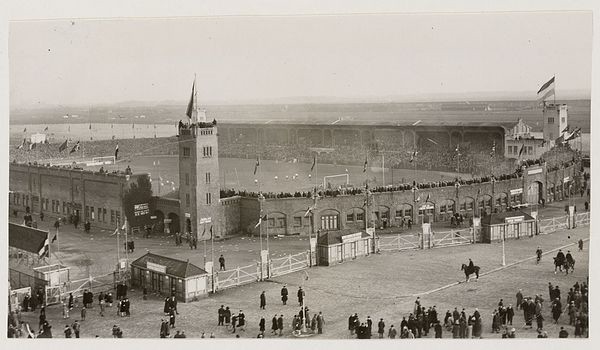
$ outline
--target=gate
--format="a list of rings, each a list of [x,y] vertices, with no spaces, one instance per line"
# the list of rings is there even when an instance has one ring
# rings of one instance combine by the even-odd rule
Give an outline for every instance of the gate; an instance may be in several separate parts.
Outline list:
[[[585,212],[583,213],[575,214],[575,224],[578,225],[589,225],[590,223],[590,212]]]
[[[397,251],[418,249],[422,248],[421,247],[420,235],[401,235],[399,234],[395,236],[381,236],[377,237],[377,251]]]
[[[569,229],[569,216],[561,216],[563,217],[558,217],[547,219],[543,219],[538,222],[538,230],[540,234],[546,234],[554,232],[560,229]]]
[[[56,286],[46,286],[45,289],[45,295],[46,305],[52,305],[61,303],[61,299],[63,287],[59,285],[54,285]]]
[[[463,229],[465,230],[452,231],[436,232],[432,232],[431,245],[433,248],[440,247],[444,247],[461,245],[472,244],[473,242],[473,233],[471,229]]]
[[[260,264],[253,264],[243,267],[239,267],[235,269],[225,271],[215,272],[216,276],[214,282],[215,286],[215,290],[220,290],[241,285],[250,283],[255,282],[260,280]]]
[[[303,252],[295,254],[291,254],[286,257],[274,259],[269,260],[269,277],[275,277],[287,274],[305,269],[310,266],[310,256],[309,252]]]

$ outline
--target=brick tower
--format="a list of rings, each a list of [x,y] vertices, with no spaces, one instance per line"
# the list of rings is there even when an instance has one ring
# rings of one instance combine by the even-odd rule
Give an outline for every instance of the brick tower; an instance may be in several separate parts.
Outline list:
[[[192,95],[193,105],[190,122],[179,126],[179,195],[181,212],[180,223],[180,229],[182,233],[191,232],[199,241],[211,239],[210,229],[212,225],[214,237],[220,236],[219,218],[220,214],[219,200],[220,196],[218,146],[218,139],[216,121],[206,123],[206,115],[204,110],[200,111],[196,106],[196,96]]]

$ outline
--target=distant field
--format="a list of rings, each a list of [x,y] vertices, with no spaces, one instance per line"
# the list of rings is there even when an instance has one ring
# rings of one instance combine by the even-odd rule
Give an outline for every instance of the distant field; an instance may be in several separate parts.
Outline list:
[[[231,188],[252,191],[258,191],[258,185],[254,182],[255,178],[261,182],[261,190],[273,192],[287,192],[304,191],[312,189],[315,183],[314,177],[309,177],[311,164],[303,163],[284,163],[273,161],[262,160],[259,172],[254,176],[255,159],[246,159],[220,158],[220,174],[221,188]],[[123,170],[129,165],[134,172],[149,172],[152,176],[154,193],[159,193],[158,176],[162,178],[164,184],[160,191],[162,195],[178,187],[178,158],[174,156],[159,156],[155,157],[139,157],[128,163],[120,163],[103,167],[108,170],[119,169]],[[356,186],[361,186],[368,177],[371,185],[382,185],[383,174],[380,168],[371,168],[364,174],[362,166],[352,166],[323,164],[318,166],[318,183],[323,184],[323,176],[330,175],[344,174],[348,171],[350,183]],[[386,168],[385,175],[386,184],[416,181],[429,181],[450,180],[458,176],[465,178],[470,178],[471,174],[462,174],[432,171],[416,171],[405,169],[393,169]],[[89,169],[99,169],[99,166],[94,166]],[[154,166],[153,163],[158,161],[160,165]],[[298,173],[297,179],[292,178]]]

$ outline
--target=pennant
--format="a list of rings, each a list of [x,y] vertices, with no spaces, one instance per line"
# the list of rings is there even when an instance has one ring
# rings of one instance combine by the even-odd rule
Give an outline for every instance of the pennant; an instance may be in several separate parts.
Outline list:
[[[310,171],[312,172],[314,169],[316,165],[316,156],[313,157],[313,161]]]
[[[192,118],[192,114],[194,105],[195,84],[195,78],[193,84],[192,89],[191,96],[187,107],[186,114],[190,119]]]
[[[258,167],[260,166],[260,162],[258,156],[257,158],[254,170],[254,175],[256,175]]]
[[[78,140],[77,142],[74,146],[69,153],[70,154],[74,153],[75,152],[79,151],[80,147],[80,144]]]
[[[538,103],[545,100],[545,98],[549,96],[554,95],[555,91],[555,77],[552,77],[551,79],[544,84],[542,86],[538,91],[537,94],[537,99]]]
[[[119,146],[117,142],[117,144],[115,148],[115,162],[118,158]]]
[[[367,170],[368,163],[368,159],[369,158],[365,157],[365,160],[363,168],[363,172],[364,174]]]
[[[522,155],[524,151],[524,145],[525,147],[524,143],[519,151],[518,156],[521,157],[521,155]]]
[[[59,147],[59,153],[65,150],[66,148],[67,150],[68,144],[68,140],[65,140]]]

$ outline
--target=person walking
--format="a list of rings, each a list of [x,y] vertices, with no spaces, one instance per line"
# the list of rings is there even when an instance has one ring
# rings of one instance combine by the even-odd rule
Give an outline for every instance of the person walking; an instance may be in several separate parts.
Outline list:
[[[84,321],[85,321],[87,312],[87,308],[84,306],[83,306],[80,313],[81,315],[81,320]]]
[[[317,328],[318,334],[322,334],[323,332],[323,327],[325,322],[324,319],[323,315],[321,311],[319,311],[319,313],[317,317]]]
[[[560,317],[562,313],[562,305],[559,298],[556,298],[554,302],[552,304],[552,313],[554,321],[557,324]]]
[[[581,250],[582,252],[583,248],[584,243],[582,239],[579,239],[578,244],[578,248],[580,252]]]
[[[271,335],[272,334],[276,334],[278,329],[278,322],[277,315],[274,315],[272,319]]]
[[[397,330],[393,327],[395,326],[391,325],[388,331],[388,338],[393,339],[395,339],[397,335]]]
[[[259,322],[259,328],[260,334],[264,335],[266,324],[265,318],[263,317],[262,316]]]
[[[218,309],[218,326],[223,326],[224,324],[225,312],[224,305],[220,305],[222,306]]]
[[[264,311],[266,304],[266,298],[265,291],[262,291],[261,295],[260,296],[260,309],[263,309]]]
[[[282,335],[284,324],[283,315],[280,315],[280,316],[277,321],[277,324],[279,332],[279,336],[283,336]]]
[[[378,332],[380,340],[382,337],[383,339],[383,335],[385,331],[385,324],[383,318],[380,318],[380,321],[378,323]]]
[[[523,300],[522,288],[521,290],[520,288],[516,294],[516,308],[517,310],[521,309],[522,304]]]
[[[103,317],[104,317],[105,302],[104,299],[101,299],[99,304],[100,306],[100,316]]]
[[[224,271],[226,270],[225,265],[225,259],[223,255],[221,254],[218,261],[219,261],[220,267],[219,271]]]
[[[68,326],[70,325],[65,325],[64,334],[65,334],[65,338],[72,338],[72,331],[70,327]]]
[[[78,321],[79,320],[75,320],[71,327],[72,327],[73,331],[75,335],[75,338],[80,338],[80,325]]]
[[[163,319],[161,319],[160,336],[160,338],[167,338],[170,334],[169,326],[167,322]]]
[[[285,284],[281,290],[281,299],[283,303],[283,305],[286,305],[288,298],[288,290],[286,286]]]
[[[513,324],[514,310],[511,303],[510,303],[506,309],[506,313],[507,323],[511,325]]]
[[[302,306],[303,302],[303,301],[305,294],[302,288],[303,287],[299,287],[297,294],[299,306]]]
[[[226,307],[225,311],[224,312],[224,317],[226,329],[228,329],[231,321],[231,311],[229,307]]]

